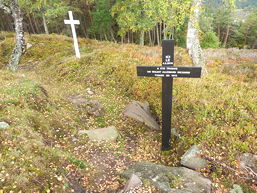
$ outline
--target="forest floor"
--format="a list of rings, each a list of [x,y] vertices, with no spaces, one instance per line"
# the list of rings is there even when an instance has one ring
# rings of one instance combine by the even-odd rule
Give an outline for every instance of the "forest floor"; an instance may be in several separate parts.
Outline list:
[[[246,51],[234,50],[206,50],[208,75],[200,79],[178,79],[174,81],[174,92],[173,125],[182,137],[172,143],[172,151],[160,152],[161,133],[152,130],[139,123],[124,117],[122,113],[127,105],[134,100],[148,101],[153,112],[159,117],[161,116],[161,80],[148,78],[137,78],[136,73],[136,65],[161,65],[161,47],[143,47],[130,44],[124,45],[107,42],[101,42],[94,40],[80,39],[81,60],[75,59],[72,45],[72,39],[64,36],[54,35],[27,35],[26,39],[32,46],[22,58],[19,73],[13,73],[6,71],[4,67],[11,53],[14,38],[12,34],[3,33],[4,38],[0,42],[0,121],[4,121],[10,124],[10,129],[0,130],[0,192],[117,192],[123,189],[126,180],[119,175],[132,164],[141,161],[148,161],[169,166],[178,166],[182,155],[192,144],[200,144],[204,149],[206,157],[216,159],[217,163],[210,162],[208,167],[200,172],[213,181],[213,192],[228,192],[234,184],[240,184],[245,192],[256,192],[256,180],[246,180],[248,174],[239,170],[238,156],[245,152],[256,153],[257,106],[256,102],[257,74],[257,50]],[[120,135],[116,142],[108,143],[92,142],[84,135],[80,135],[79,131],[106,127],[115,126],[118,130]],[[68,100],[73,96],[81,96],[99,101],[104,107],[104,113],[101,117],[92,116],[77,107]],[[184,49],[176,47],[175,58],[175,66],[191,66],[191,62]],[[148,183],[139,192],[160,192]],[[225,169],[222,165],[230,166]]]

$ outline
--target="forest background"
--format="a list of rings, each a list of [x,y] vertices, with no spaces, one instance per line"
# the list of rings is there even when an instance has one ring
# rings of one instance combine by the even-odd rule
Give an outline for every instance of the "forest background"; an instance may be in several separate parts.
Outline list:
[[[162,0],[81,0],[39,0],[35,1],[29,0],[20,0],[19,3],[22,10],[24,19],[23,22],[25,32],[36,34],[45,33],[69,34],[70,30],[68,25],[64,25],[63,20],[68,18],[67,11],[72,10],[74,14],[74,18],[80,20],[81,25],[77,27],[77,32],[80,37],[126,43],[134,43],[142,45],[160,45],[161,39],[166,39],[175,38],[177,46],[186,47],[186,40],[187,26],[190,13],[191,0]],[[257,48],[257,0],[238,0],[234,1],[218,0],[205,0],[201,9],[200,27],[199,25],[201,46],[204,48],[236,47],[241,48]],[[0,8],[0,31],[14,31],[14,28],[12,16]]]

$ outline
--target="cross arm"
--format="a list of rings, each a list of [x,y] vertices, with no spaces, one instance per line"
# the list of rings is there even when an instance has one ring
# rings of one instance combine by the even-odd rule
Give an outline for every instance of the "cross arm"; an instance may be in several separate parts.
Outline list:
[[[0,9],[2,9],[6,11],[7,13],[11,13],[11,9],[5,4],[4,4],[3,0],[0,0]]]
[[[80,25],[80,21],[78,20],[64,20],[64,23],[67,24],[74,25],[72,24],[76,25]]]

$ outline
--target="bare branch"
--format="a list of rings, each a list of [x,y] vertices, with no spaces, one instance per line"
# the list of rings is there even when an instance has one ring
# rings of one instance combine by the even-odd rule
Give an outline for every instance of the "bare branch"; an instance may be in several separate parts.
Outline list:
[[[7,13],[11,13],[11,9],[6,5],[4,4],[3,0],[0,0],[0,9],[4,9]]]

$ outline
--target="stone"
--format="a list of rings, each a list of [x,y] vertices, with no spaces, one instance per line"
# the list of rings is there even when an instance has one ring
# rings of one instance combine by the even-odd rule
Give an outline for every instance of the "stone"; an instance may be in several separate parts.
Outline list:
[[[93,92],[92,92],[90,88],[87,88],[86,90],[87,94],[92,95],[95,93]]]
[[[91,141],[108,141],[113,142],[111,141],[116,141],[119,135],[117,129],[113,126],[109,126],[111,127],[97,129],[87,130],[82,130],[77,133],[81,135],[83,134],[87,134],[87,135]]]
[[[257,155],[249,153],[246,153],[242,154],[239,158],[240,168],[245,170],[249,172],[249,174],[255,178],[256,180],[257,178],[257,166],[256,168],[257,164]]]
[[[154,119],[150,111],[149,104],[146,102],[133,101],[132,103],[127,106],[124,112],[123,111],[124,116],[128,117],[145,124],[147,126],[152,129],[156,130],[160,130],[160,127],[156,120],[157,119]]]
[[[134,174],[132,174],[130,178],[127,182],[124,188],[124,193],[126,193],[130,191],[134,191],[132,190],[139,187],[143,184],[142,182],[138,176]]]
[[[243,193],[243,191],[241,187],[242,186],[240,186],[236,184],[233,185],[233,189],[231,189],[229,193]]]
[[[95,116],[99,116],[103,115],[104,109],[104,107],[96,100],[89,100],[87,104],[87,105],[86,109],[88,114],[91,115]]]
[[[32,48],[32,44],[28,43],[27,42],[26,48],[27,50],[31,48]]]
[[[197,145],[194,145],[182,156],[181,161],[181,165],[182,165],[191,169],[202,169],[207,167],[207,161],[205,159],[201,158],[201,151]]]
[[[155,164],[150,162],[139,162],[124,172],[122,176],[129,178],[134,174],[138,176],[143,182],[147,182],[158,188],[161,192],[168,193],[211,193],[211,181],[203,176],[198,172],[184,167],[171,167],[160,165]]]
[[[0,122],[0,129],[4,129],[2,130],[7,129],[11,126],[7,123],[5,122],[4,122]]]
[[[96,116],[102,116],[104,112],[104,107],[96,100],[87,99],[82,95],[75,95],[77,96],[72,96],[68,97],[68,100],[79,108],[81,109],[85,109],[89,115]]]

